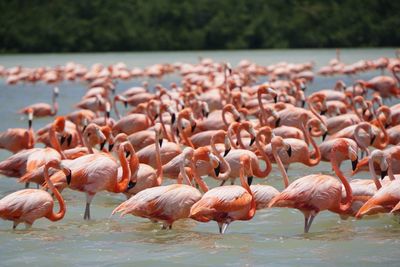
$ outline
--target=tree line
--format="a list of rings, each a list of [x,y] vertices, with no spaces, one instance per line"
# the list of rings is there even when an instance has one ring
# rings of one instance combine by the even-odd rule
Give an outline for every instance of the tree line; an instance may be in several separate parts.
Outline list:
[[[127,1],[96,0],[86,1],[56,0],[47,1],[37,0],[0,0],[0,52],[82,52],[176,50],[245,49],[278,48],[311,48],[400,46],[400,1],[384,0],[252,0],[137,0]]]

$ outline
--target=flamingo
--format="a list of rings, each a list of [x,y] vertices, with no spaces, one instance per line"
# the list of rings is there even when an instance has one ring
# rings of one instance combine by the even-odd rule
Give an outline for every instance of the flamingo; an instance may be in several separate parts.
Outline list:
[[[338,166],[336,159],[338,154],[348,155],[355,167],[357,158],[357,154],[348,143],[343,140],[337,140],[332,148],[331,162],[336,174],[342,182],[346,190],[346,197],[342,202],[342,186],[335,177],[321,174],[314,174],[302,177],[296,180],[289,185],[269,203],[269,207],[286,207],[299,209],[303,214],[305,219],[304,228],[304,233],[308,232],[315,217],[320,212],[324,210],[329,210],[333,212],[341,213],[345,212],[350,208],[352,201],[352,190],[347,180],[343,175]],[[286,185],[288,182],[287,175],[276,151],[274,154],[280,170],[283,175]],[[271,142],[275,146],[282,146],[283,139],[279,137],[274,137]]]
[[[45,217],[52,221],[56,221],[60,220],[64,217],[66,210],[65,202],[58,190],[54,187],[49,178],[48,172],[49,168],[53,168],[60,169],[67,176],[67,182],[70,182],[71,174],[70,170],[62,165],[59,160],[53,160],[46,162],[44,175],[50,189],[58,201],[60,206],[60,211],[54,214],[53,209],[54,203],[53,199],[49,193],[45,191],[37,189],[26,189],[18,191],[8,195],[0,200],[0,218],[13,221],[13,229],[16,229],[19,223],[24,222],[27,228],[31,226],[34,222],[36,220],[40,218]]]
[[[230,223],[237,220],[251,220],[255,214],[256,209],[256,205],[254,197],[249,185],[252,181],[251,162],[249,155],[242,155],[240,158],[240,176],[241,186],[234,185],[217,187],[206,192],[197,203],[193,205],[190,211],[190,218],[202,222],[207,222],[214,219],[218,224],[220,233],[224,234]],[[246,181],[244,177],[246,175],[248,176]]]
[[[3,148],[8,150],[14,153],[16,153],[24,149],[28,149],[33,148],[34,144],[35,144],[33,131],[32,126],[33,110],[30,110],[29,114],[28,125],[28,129],[16,128],[11,128],[4,132],[0,132],[0,149]]]
[[[185,160],[193,157],[194,151],[192,148],[188,147],[183,150],[184,158],[180,165],[181,173],[187,184],[175,184],[164,186],[153,187],[141,191],[126,201],[122,203],[113,210],[112,214],[119,212],[121,212],[121,216],[128,214],[150,219],[154,221],[163,221],[163,229],[172,228],[172,224],[177,220],[188,217],[191,206],[201,199],[201,193],[196,188],[192,187],[186,173],[184,165]]]
[[[35,117],[39,117],[54,116],[56,115],[58,111],[58,107],[57,98],[59,94],[59,90],[58,87],[54,87],[53,92],[52,100],[53,104],[52,106],[46,103],[37,103],[26,107],[19,110],[18,113],[25,114],[29,115],[28,114],[32,111],[33,111],[33,116]]]

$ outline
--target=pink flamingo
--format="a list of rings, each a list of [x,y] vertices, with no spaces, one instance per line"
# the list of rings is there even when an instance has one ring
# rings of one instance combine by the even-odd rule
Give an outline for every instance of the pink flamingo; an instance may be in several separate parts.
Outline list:
[[[52,197],[48,192],[37,189],[26,189],[18,191],[8,195],[0,200],[0,218],[13,221],[13,229],[16,229],[17,225],[23,221],[28,229],[34,222],[36,220],[40,218],[45,217],[52,221],[56,221],[60,220],[64,217],[66,210],[65,203],[61,195],[53,185],[49,179],[48,171],[50,167],[62,170],[67,177],[67,181],[69,182],[71,177],[71,171],[62,165],[59,160],[51,160],[46,162],[44,175],[50,189],[58,201],[60,206],[60,211],[54,214],[53,210],[54,202]]]
[[[346,197],[342,202],[342,186],[335,177],[319,174],[314,174],[302,177],[296,180],[289,185],[278,195],[270,202],[269,207],[286,207],[299,209],[303,214],[305,219],[304,232],[307,234],[316,215],[320,212],[325,210],[329,210],[333,212],[341,213],[345,212],[350,208],[352,201],[352,190],[346,178],[342,173],[337,164],[336,155],[340,153],[348,156],[354,163],[357,159],[357,153],[350,147],[348,143],[342,140],[338,140],[332,148],[331,162],[336,174],[342,182],[346,190]],[[288,183],[287,175],[276,153],[278,165],[286,183]],[[274,137],[271,143],[278,146],[282,144],[283,139],[279,137]]]
[[[190,211],[190,218],[202,222],[207,222],[214,219],[218,224],[220,233],[224,234],[230,223],[237,220],[249,220],[254,217],[256,209],[256,205],[254,197],[249,185],[251,185],[252,178],[251,167],[251,161],[249,155],[242,155],[240,158],[240,176],[241,186],[234,185],[218,187],[212,189],[206,192],[197,203],[193,205]],[[246,174],[248,177],[246,182],[244,177]]]
[[[48,105],[50,104],[44,103],[38,103],[25,107],[18,111],[18,113],[29,114],[33,109],[33,116],[35,117],[39,117],[54,116],[56,115],[58,111],[58,106],[57,99],[59,92],[59,90],[56,86],[53,90],[53,96],[52,98],[53,106]]]
[[[196,188],[192,187],[184,167],[186,159],[190,160],[193,156],[194,150],[188,147],[182,152],[185,156],[180,165],[182,175],[187,185],[183,184],[174,184],[165,186],[161,186],[145,189],[121,204],[113,210],[112,214],[119,212],[121,212],[121,216],[128,214],[150,219],[153,221],[163,221],[163,229],[172,228],[172,224],[177,220],[188,217],[193,204],[200,200],[201,194]]]
[[[24,149],[28,149],[33,148],[35,143],[34,138],[34,133],[32,127],[33,110],[29,111],[28,129],[16,128],[11,128],[4,132],[0,132],[0,149],[3,148],[8,150],[14,153],[16,153]]]

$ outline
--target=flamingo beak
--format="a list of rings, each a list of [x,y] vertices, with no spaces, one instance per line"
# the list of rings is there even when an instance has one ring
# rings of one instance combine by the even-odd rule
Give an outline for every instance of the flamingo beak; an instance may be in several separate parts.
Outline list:
[[[69,135],[67,138],[67,144],[69,148],[71,145],[72,139],[72,135]]]
[[[289,146],[289,147],[287,151],[288,156],[291,157],[292,153],[292,149],[290,145]]]
[[[106,111],[106,118],[110,118],[110,111]]]
[[[160,147],[162,147],[163,141],[162,137],[161,139],[158,140]]]
[[[320,114],[321,115],[325,115],[327,113],[327,109],[323,110],[322,110]]]
[[[128,102],[127,101],[123,101],[125,109],[126,108],[128,107]]]
[[[385,171],[381,171],[381,179],[383,180],[385,176],[389,175],[388,174],[388,171],[387,170]]]
[[[127,191],[135,187],[137,182],[135,182],[129,181],[128,188],[127,186]]]
[[[106,143],[106,141],[105,141],[101,143],[100,146],[100,150],[104,150],[103,149]]]
[[[308,88],[303,84],[302,83],[300,87],[302,91],[304,91]]]
[[[253,176],[248,176],[247,178],[247,182],[250,187],[251,185],[253,180]]]
[[[326,138],[328,134],[329,133],[325,132],[322,137],[322,141],[324,141]]]
[[[157,113],[154,117],[154,121],[155,120],[157,119],[159,115]]]
[[[70,185],[72,177],[72,173],[70,169],[66,169],[68,170],[68,174],[66,176],[67,184]]]
[[[352,162],[352,169],[354,172],[358,164],[358,158],[357,158],[353,161]]]
[[[214,171],[217,178],[218,177],[220,172],[220,163],[218,163],[218,165],[215,169],[214,167]]]
[[[32,128],[32,119],[29,119],[28,122],[28,127],[29,129]]]
[[[255,137],[254,137],[252,138],[251,138],[249,146],[252,146],[253,145],[255,141]]]
[[[129,150],[127,151],[126,152],[126,156],[125,154],[126,158],[130,156],[130,154],[131,154]]]
[[[86,129],[87,125],[84,125],[82,129],[82,131],[83,133]]]
[[[171,125],[173,125],[176,119],[176,117],[175,113],[172,113],[171,116]]]
[[[114,144],[109,144],[108,151],[112,151],[112,150],[114,146]]]
[[[306,101],[304,100],[302,100],[301,105],[302,108],[304,108]]]
[[[223,157],[227,156],[231,149],[232,148],[229,148],[225,150],[224,155]]]
[[[240,116],[238,117],[237,117],[235,121],[238,122],[242,121],[241,120]]]
[[[279,127],[280,121],[282,119],[278,118],[275,123],[275,128]]]
[[[197,125],[195,122],[191,127],[191,132],[195,132],[194,131]]]
[[[60,145],[63,145],[64,141],[65,143],[66,137],[65,136],[61,136],[60,141]]]
[[[274,103],[277,103],[278,101],[278,96],[276,94],[274,98]]]
[[[371,139],[370,144],[371,146],[374,142],[376,138],[376,137],[375,133]]]

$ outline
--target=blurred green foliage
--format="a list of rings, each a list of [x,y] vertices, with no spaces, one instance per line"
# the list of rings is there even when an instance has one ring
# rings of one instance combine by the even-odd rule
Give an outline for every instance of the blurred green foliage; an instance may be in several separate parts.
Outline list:
[[[128,1],[94,0],[90,1],[68,0],[1,0],[0,5],[0,52],[47,52],[167,50],[229,49],[326,47],[393,46],[400,46],[400,1],[396,0],[252,0],[142,0]]]

